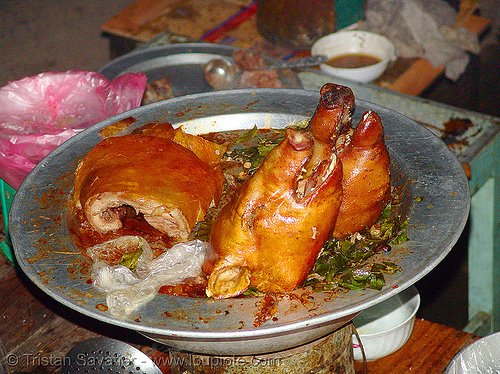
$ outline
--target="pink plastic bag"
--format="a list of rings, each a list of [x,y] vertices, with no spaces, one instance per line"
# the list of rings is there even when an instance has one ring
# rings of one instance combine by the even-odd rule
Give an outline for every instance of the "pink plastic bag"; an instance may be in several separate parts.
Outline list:
[[[59,145],[82,130],[116,114],[138,107],[141,103],[147,79],[144,73],[128,73],[110,81],[99,73],[82,71],[68,71],[66,72],[48,72],[10,82],[0,89],[0,177],[17,190],[27,174],[47,155]]]

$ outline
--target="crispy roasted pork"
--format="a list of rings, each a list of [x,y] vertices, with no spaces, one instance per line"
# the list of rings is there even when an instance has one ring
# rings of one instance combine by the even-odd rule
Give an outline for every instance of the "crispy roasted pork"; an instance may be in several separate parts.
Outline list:
[[[121,228],[123,215],[132,207],[137,214],[142,214],[147,222],[162,233],[182,241],[187,239],[188,235],[198,221],[203,220],[208,209],[218,203],[223,189],[223,175],[217,161],[222,157],[223,151],[219,145],[205,146],[206,140],[186,134],[192,144],[199,142],[199,146],[193,151],[175,141],[175,131],[170,131],[171,126],[164,124],[163,131],[159,125],[153,133],[139,133],[104,139],[89,151],[76,170],[74,201],[76,207],[82,209],[86,218],[95,230],[102,233]]]
[[[385,206],[389,201],[391,196],[390,171],[390,157],[385,145],[383,128],[380,118],[376,112],[368,111],[363,116],[356,128],[348,134],[348,139],[344,149],[339,155],[343,167],[342,196],[342,202],[336,224],[332,235],[338,238],[366,229],[375,223],[380,216]]]

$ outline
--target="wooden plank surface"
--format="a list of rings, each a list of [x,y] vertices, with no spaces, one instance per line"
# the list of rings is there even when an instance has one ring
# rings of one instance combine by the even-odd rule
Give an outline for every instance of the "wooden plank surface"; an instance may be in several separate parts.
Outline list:
[[[126,8],[114,17],[102,25],[102,31],[141,42],[146,42],[150,40],[161,32],[167,32],[199,39],[205,34],[235,14],[252,1],[249,0],[139,0]]]
[[[460,350],[469,344],[478,339],[478,337],[455,329],[421,319],[417,319],[411,337],[404,347],[391,355],[375,361],[367,363],[368,374],[383,373],[403,373],[436,374],[443,373],[447,365]],[[356,362],[356,373],[359,374],[363,373],[363,364],[360,362]]]
[[[135,332],[119,328],[88,318],[73,311],[56,302],[44,294],[25,277],[22,272],[18,271],[0,254],[0,296],[3,301],[0,307],[0,350],[2,354],[0,365],[5,368],[7,373],[22,372],[37,372],[49,373],[58,372],[66,354],[75,344],[84,339],[103,335],[129,343],[153,357],[164,354],[154,349],[153,343]],[[368,374],[442,373],[449,362],[458,351],[478,337],[438,324],[417,318],[414,330],[407,344],[401,349],[388,357],[368,363]],[[356,361],[356,374],[363,373],[363,364]]]
[[[278,58],[290,55],[291,50],[276,48],[273,52],[267,42],[257,31],[255,15],[249,15],[245,21],[225,29],[223,35],[218,33],[216,38],[205,39],[206,34],[219,27],[228,25],[224,24],[247,6],[253,4],[251,0],[139,0],[102,25],[102,30],[110,34],[141,42],[147,42],[162,32],[167,32],[216,43],[230,44],[243,48],[254,49]],[[411,95],[419,95],[433,83],[444,71],[444,66],[434,67],[427,59],[414,59],[412,64],[401,70],[401,64],[396,64],[388,69],[385,75],[375,83],[395,91]],[[472,14],[476,7],[475,3],[470,1],[464,1],[464,6],[459,13],[457,27],[464,27],[479,35],[489,26],[489,20]]]
[[[445,67],[434,67],[427,59],[417,59],[411,67],[400,75],[393,83],[388,86],[388,88],[394,91],[411,95],[417,96],[427,89],[435,80],[438,77],[443,73]]]

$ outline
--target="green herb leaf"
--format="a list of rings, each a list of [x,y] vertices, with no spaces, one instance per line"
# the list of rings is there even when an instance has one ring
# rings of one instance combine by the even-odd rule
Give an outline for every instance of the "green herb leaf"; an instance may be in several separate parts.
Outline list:
[[[395,263],[385,262],[369,264],[368,262],[372,256],[380,251],[382,247],[387,247],[389,243],[394,245],[402,243],[408,240],[406,232],[408,221],[401,221],[396,212],[400,204],[389,203],[384,209],[379,220],[368,230],[360,236],[354,236],[341,240],[333,238],[326,243],[320,255],[314,265],[312,273],[305,284],[309,284],[316,290],[334,289],[339,287],[351,290],[358,290],[369,288],[380,290],[386,285],[384,274],[391,274],[401,270]]]
[[[137,267],[137,262],[143,251],[142,246],[136,250],[132,252],[128,252],[123,255],[119,263],[119,265],[125,266],[126,267],[133,271],[135,271]]]
[[[397,265],[391,262],[384,262],[380,263],[376,263],[372,265],[371,272],[373,273],[388,274],[392,274],[396,272],[401,270],[401,268]]]
[[[262,159],[266,157],[267,155],[276,145],[275,143],[268,142],[266,143],[259,143],[257,146],[259,153],[262,157]]]
[[[402,243],[408,241],[407,232],[408,231],[403,231],[395,238],[391,241],[391,244],[397,245]]]
[[[379,291],[382,290],[382,289],[385,285],[386,284],[384,276],[381,274],[372,274],[369,280],[369,284],[367,286],[368,288],[375,289]]]
[[[259,136],[259,131],[256,125],[252,129],[244,133],[238,138],[235,141],[237,144],[246,142]]]

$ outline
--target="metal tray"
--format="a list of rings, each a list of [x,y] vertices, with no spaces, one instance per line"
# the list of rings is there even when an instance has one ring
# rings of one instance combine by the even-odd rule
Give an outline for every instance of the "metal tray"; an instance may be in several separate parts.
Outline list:
[[[313,292],[300,289],[279,298],[277,315],[258,327],[254,327],[254,318],[260,311],[262,299],[258,297],[217,300],[176,297],[159,294],[151,302],[137,310],[130,320],[119,320],[103,310],[105,298],[90,285],[89,262],[71,242],[67,227],[67,202],[73,188],[75,169],[80,159],[100,140],[99,130],[125,117],[132,116],[138,119],[127,131],[151,121],[169,121],[192,133],[270,126],[281,128],[312,116],[319,99],[319,92],[284,89],[222,91],[185,96],[144,106],[110,118],[75,136],[56,149],[37,165],[17,191],[10,213],[10,230],[15,253],[21,268],[35,284],[54,299],[78,312],[104,322],[134,330],[173,348],[206,354],[225,355],[246,355],[283,350],[307,343],[325,335],[344,325],[359,312],[394,295],[412,285],[430,271],[445,257],[459,237],[466,223],[470,202],[468,183],[461,165],[445,144],[423,126],[389,109],[358,99],[353,122],[358,122],[363,112],[370,109],[378,112],[385,126],[386,140],[392,161],[394,184],[406,183],[410,241],[395,247],[391,252],[381,254],[382,259],[398,262],[403,271],[386,277],[387,285],[381,292],[373,290],[342,292]]]
[[[205,43],[182,43],[137,50],[112,60],[98,71],[109,79],[113,79],[120,75],[131,72],[135,73],[144,72],[150,81],[167,78],[171,85],[174,97],[191,94],[213,91],[212,87],[208,84],[204,77],[204,65],[212,59],[221,57],[232,61],[233,52],[239,48],[233,46]],[[303,88],[302,84],[296,73],[289,69],[278,71],[280,80],[286,88]],[[276,63],[275,59],[263,55],[264,60],[270,64]]]

